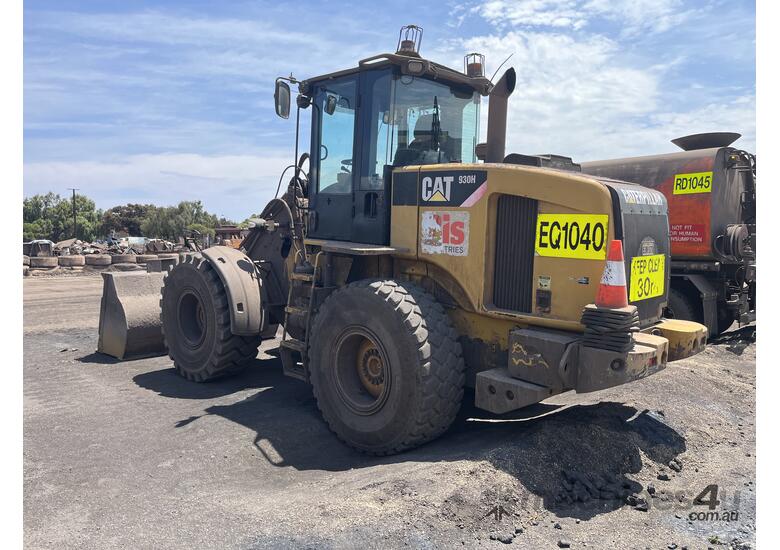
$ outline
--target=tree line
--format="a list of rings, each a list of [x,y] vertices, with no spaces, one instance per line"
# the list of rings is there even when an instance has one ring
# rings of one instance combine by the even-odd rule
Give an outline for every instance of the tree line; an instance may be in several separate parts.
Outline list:
[[[48,239],[55,242],[74,237],[87,241],[102,240],[113,233],[175,240],[189,231],[197,231],[204,235],[209,234],[213,236],[215,227],[223,225],[235,225],[233,221],[208,213],[200,201],[183,201],[175,206],[158,206],[151,204],[138,204],[130,203],[103,210],[96,208],[94,201],[83,195],[76,195],[75,201],[76,211],[75,233],[73,218],[73,199],[50,192],[25,198],[23,202],[23,237],[25,241],[36,239]]]

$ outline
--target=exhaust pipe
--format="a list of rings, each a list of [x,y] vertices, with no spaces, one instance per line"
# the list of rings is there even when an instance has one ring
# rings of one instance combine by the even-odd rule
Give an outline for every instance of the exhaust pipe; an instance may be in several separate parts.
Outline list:
[[[515,69],[509,68],[491,91],[489,95],[488,127],[487,132],[487,146],[485,162],[501,163],[505,156],[508,99],[514,90],[516,82],[516,74]]]

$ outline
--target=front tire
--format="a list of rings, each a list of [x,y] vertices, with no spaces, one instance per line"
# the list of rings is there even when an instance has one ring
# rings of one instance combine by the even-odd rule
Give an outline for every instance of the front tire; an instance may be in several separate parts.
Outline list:
[[[420,445],[434,439],[446,431],[457,415],[463,395],[465,368],[456,332],[442,306],[423,290],[409,283],[389,280],[365,280],[350,284],[332,293],[321,306],[313,321],[309,350],[310,379],[318,406],[328,426],[345,443],[362,452],[377,455],[394,454]]]
[[[231,333],[229,308],[225,287],[210,263],[199,254],[187,256],[180,264],[173,267],[164,280],[161,301],[162,330],[169,353],[176,369],[183,377],[196,382],[203,382],[238,372],[256,355],[261,336],[239,336]]]

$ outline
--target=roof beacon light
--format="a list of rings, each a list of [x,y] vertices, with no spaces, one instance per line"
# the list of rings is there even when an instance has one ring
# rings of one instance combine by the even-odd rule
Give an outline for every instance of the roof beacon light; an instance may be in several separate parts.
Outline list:
[[[415,25],[406,25],[400,28],[397,50],[397,54],[406,56],[419,57],[419,51],[423,34],[423,28]]]
[[[484,77],[485,56],[482,54],[474,52],[466,55],[464,58],[464,73],[468,76],[473,78]]]

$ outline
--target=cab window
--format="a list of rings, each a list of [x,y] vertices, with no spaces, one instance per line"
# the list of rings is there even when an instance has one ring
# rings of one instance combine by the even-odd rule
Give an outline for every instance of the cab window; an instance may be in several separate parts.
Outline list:
[[[392,116],[388,117],[394,125],[390,132],[392,145],[392,163],[396,166],[461,162],[471,163],[476,161],[475,149],[479,130],[478,126],[480,98],[474,90],[463,90],[440,83],[408,76],[398,76],[394,89],[394,108]]]
[[[357,78],[350,78],[334,82],[320,88],[315,100],[319,111],[319,186],[318,191],[322,193],[337,194],[348,194],[352,192],[353,153],[355,127]]]

